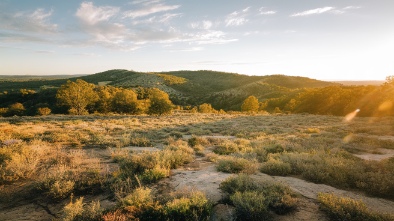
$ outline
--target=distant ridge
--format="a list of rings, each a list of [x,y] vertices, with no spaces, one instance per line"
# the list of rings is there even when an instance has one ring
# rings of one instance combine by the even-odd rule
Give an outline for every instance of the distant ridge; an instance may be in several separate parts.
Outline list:
[[[385,81],[381,80],[383,81],[373,80],[369,80],[371,81],[332,81],[330,82],[337,83],[347,86],[365,86],[369,85],[378,86],[384,83]]]
[[[80,74],[78,75],[0,75],[0,81],[12,80],[13,81],[22,81],[41,80],[46,80],[65,79],[78,77],[87,76],[85,75]]]

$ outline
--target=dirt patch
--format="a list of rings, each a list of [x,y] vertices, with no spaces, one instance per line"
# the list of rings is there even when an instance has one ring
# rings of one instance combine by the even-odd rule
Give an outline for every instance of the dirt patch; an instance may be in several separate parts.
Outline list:
[[[219,188],[219,184],[231,175],[231,174],[222,173],[217,171],[215,165],[212,163],[201,161],[195,161],[190,165],[186,165],[184,168],[173,170],[172,171],[173,174],[170,179],[171,187],[176,190],[188,190],[192,191],[195,190],[201,191],[205,193],[208,199],[215,203],[222,199],[222,194]]]
[[[326,193],[333,193],[336,195],[347,197],[358,200],[362,200],[366,205],[371,210],[383,213],[389,213],[393,214],[394,208],[394,202],[387,200],[379,198],[365,196],[365,195],[349,191],[343,190],[338,189],[324,184],[317,184],[305,181],[297,178],[291,177],[280,177],[276,176],[272,179],[285,183],[290,186],[293,190],[310,199],[317,199],[317,193],[321,192]],[[265,178],[269,175],[263,174],[257,175]]]
[[[353,154],[353,155],[365,160],[371,160],[380,161],[384,159],[388,159],[389,158],[394,157],[394,150],[392,149],[386,149],[380,148],[376,150],[379,154],[368,153],[358,154]]]

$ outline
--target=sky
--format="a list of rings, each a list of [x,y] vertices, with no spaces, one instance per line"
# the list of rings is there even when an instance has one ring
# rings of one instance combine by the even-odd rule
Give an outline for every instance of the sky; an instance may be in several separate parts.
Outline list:
[[[212,70],[251,75],[262,75],[281,74],[293,76],[301,76],[323,80],[384,80],[387,76],[394,75],[394,0],[182,0],[97,0],[93,1],[61,0],[0,0],[0,75],[25,75],[92,74],[112,69],[123,69],[146,72],[154,72],[184,70]]]

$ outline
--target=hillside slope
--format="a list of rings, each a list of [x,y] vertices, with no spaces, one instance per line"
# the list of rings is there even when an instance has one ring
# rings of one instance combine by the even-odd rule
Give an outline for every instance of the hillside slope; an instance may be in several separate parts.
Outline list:
[[[331,82],[326,82],[303,77],[298,77],[281,75],[259,76],[251,76],[238,74],[204,70],[198,71],[184,71],[162,72],[145,73],[119,69],[114,69],[90,75],[74,77],[66,79],[37,79],[22,81],[24,80],[9,78],[0,82],[0,91],[17,92],[21,89],[28,89],[37,90],[44,86],[49,87],[58,87],[70,80],[80,79],[98,85],[109,85],[117,87],[132,88],[158,88],[168,93],[176,104],[187,105],[198,105],[204,103],[210,103],[216,108],[229,109],[239,109],[240,103],[248,96],[253,95],[257,97],[261,100],[272,98],[280,98],[306,88],[327,87],[325,86],[339,85]]]

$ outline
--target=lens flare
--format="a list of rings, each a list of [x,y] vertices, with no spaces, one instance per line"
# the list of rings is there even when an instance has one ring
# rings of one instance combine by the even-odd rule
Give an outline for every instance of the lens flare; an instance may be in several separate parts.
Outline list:
[[[344,119],[345,122],[349,122],[353,120],[356,116],[359,111],[360,113],[360,109],[356,109],[356,110],[346,115]]]
[[[381,104],[380,105],[378,108],[379,111],[387,111],[391,110],[393,106],[393,102],[391,101],[386,101]]]
[[[353,138],[354,137],[352,133],[348,135],[343,138],[343,142],[345,143],[349,143]]]

